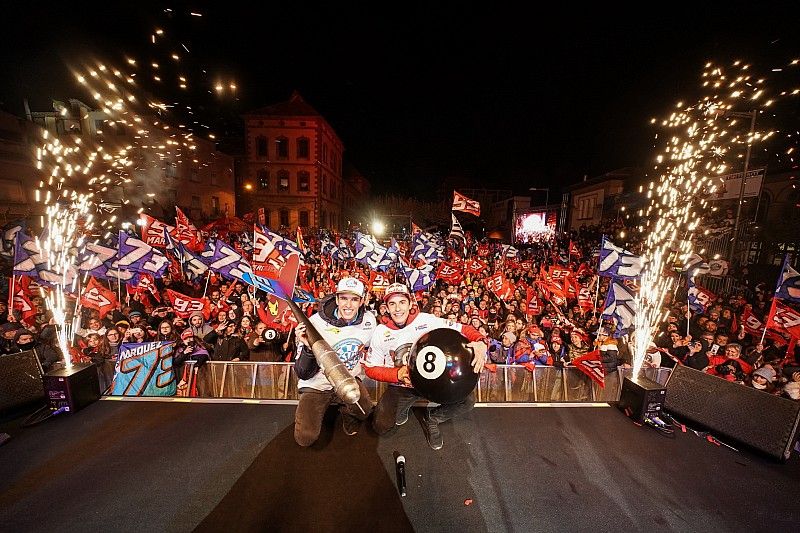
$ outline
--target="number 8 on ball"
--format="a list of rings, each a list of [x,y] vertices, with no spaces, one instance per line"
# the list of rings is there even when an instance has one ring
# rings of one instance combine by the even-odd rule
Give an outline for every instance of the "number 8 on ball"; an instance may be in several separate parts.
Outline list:
[[[435,346],[426,346],[417,353],[415,364],[417,370],[422,377],[430,380],[434,380],[441,376],[446,367],[446,359],[445,355],[441,349]]]

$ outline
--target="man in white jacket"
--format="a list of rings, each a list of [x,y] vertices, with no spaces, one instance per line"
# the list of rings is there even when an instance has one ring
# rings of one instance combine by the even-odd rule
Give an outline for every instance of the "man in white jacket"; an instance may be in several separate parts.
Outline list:
[[[326,410],[332,404],[340,404],[344,433],[355,436],[361,423],[372,412],[372,401],[367,390],[361,381],[363,374],[361,359],[376,326],[376,319],[373,313],[364,308],[364,284],[357,279],[348,277],[339,281],[336,293],[323,299],[320,303],[318,312],[311,316],[310,321],[334,350],[360,385],[360,399],[357,405],[344,404],[336,395],[331,384],[320,368],[310,348],[305,326],[301,323],[295,329],[298,351],[294,367],[299,380],[298,387],[300,398],[295,417],[295,441],[302,446],[310,446],[318,439]]]

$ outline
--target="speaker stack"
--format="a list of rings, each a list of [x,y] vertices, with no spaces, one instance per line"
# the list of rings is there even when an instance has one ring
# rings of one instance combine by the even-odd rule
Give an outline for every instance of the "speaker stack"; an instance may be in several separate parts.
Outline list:
[[[665,410],[682,421],[696,423],[720,437],[726,437],[779,460],[788,459],[797,437],[798,424],[800,420],[800,403],[722,379],[679,364],[674,368],[666,385]]]
[[[45,394],[43,386],[43,375],[41,365],[34,351],[30,350],[13,354],[0,356],[0,415],[4,415],[22,407],[36,403],[45,403]]]

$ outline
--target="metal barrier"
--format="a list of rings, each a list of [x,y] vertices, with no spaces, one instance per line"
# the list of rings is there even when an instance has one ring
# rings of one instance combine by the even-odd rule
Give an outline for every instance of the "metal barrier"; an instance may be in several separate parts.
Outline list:
[[[630,375],[632,369],[622,368],[605,376],[605,386],[601,387],[576,367],[536,366],[533,371],[523,366],[513,365],[496,365],[496,372],[485,370],[481,373],[476,390],[476,401],[480,403],[498,404],[509,403],[551,403],[555,402],[572,403],[618,401],[623,377]],[[179,396],[193,396],[203,398],[234,398],[268,400],[295,400],[299,398],[297,380],[292,363],[246,362],[208,362],[202,369],[188,368],[187,376],[191,376],[187,387],[178,392]],[[389,384],[366,378],[364,383],[373,401],[378,401]],[[670,372],[668,368],[644,369],[645,376],[664,385]]]

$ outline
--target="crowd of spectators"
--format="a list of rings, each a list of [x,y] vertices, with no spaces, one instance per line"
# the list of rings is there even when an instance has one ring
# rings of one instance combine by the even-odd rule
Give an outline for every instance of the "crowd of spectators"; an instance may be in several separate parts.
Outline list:
[[[580,286],[590,289],[594,305],[603,306],[609,278],[596,276],[596,253],[601,238],[600,228],[584,228],[551,241],[522,246],[515,261],[508,261],[500,243],[486,240],[467,245],[466,255],[473,256],[480,244],[489,250],[482,258],[489,267],[476,275],[466,271],[458,283],[440,279],[415,295],[420,310],[473,326],[488,338],[490,362],[498,364],[563,366],[597,349],[606,374],[633,363],[627,337],[614,338],[615,322],[600,317],[600,309],[590,310],[571,299],[559,307],[547,299],[536,283],[551,264],[569,268]],[[216,279],[208,287],[166,277],[156,280],[156,295],[135,292],[102,318],[97,310],[82,308],[71,359],[95,363],[104,389],[111,384],[121,343],[157,340],[175,341],[174,362],[179,388],[186,385],[185,363],[191,359],[201,366],[207,361],[291,361],[295,350],[292,319],[286,314],[276,317],[268,311],[276,303],[240,283]],[[744,329],[743,315],[746,311],[764,322],[773,295],[762,288],[717,295],[719,299],[702,312],[690,311],[683,287],[665,301],[665,321],[660,325],[643,365],[647,367],[688,366],[768,393],[800,400],[800,368],[794,343],[771,334],[765,340]],[[41,297],[31,299],[37,314],[23,322],[18,310],[9,311],[6,297],[0,305],[0,355],[35,348],[45,371],[57,367],[63,359],[56,344],[56,326]],[[318,301],[331,296],[335,282],[344,275],[360,275],[369,280],[369,267],[351,260],[336,262],[318,253],[321,234],[306,237],[310,252],[302,273]],[[166,304],[165,289],[207,299],[213,313],[207,318],[199,311],[184,319]],[[500,270],[515,289],[504,301],[486,287],[487,278]],[[385,314],[378,292],[371,291],[366,304],[379,315]],[[542,304],[535,314],[531,313],[528,302],[532,290]],[[577,257],[569,253],[570,242],[581,252]],[[391,269],[386,275],[393,280],[403,277]],[[313,313],[316,302],[304,305],[307,314]],[[530,269],[519,265],[530,260]]]

